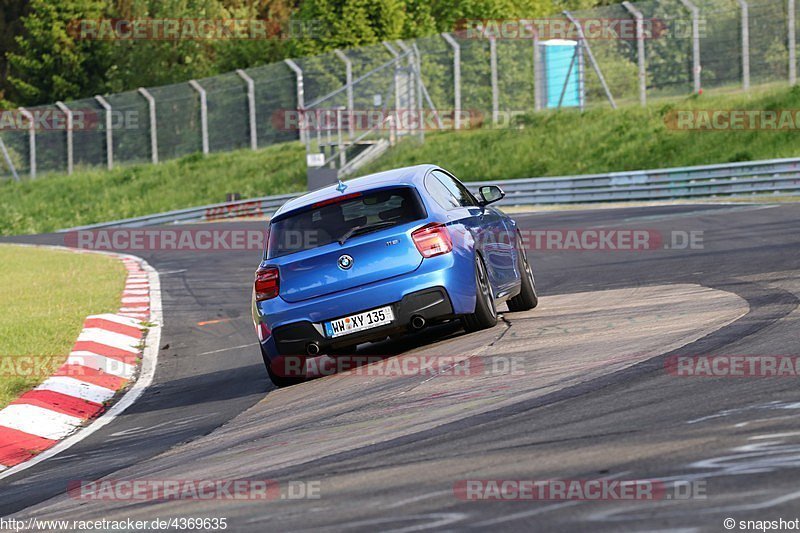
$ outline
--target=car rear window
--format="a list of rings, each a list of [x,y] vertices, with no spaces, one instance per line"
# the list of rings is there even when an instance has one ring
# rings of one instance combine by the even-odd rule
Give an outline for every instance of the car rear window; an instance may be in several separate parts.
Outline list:
[[[354,236],[384,229],[422,219],[427,216],[416,190],[409,186],[363,192],[344,196],[342,200],[333,199],[315,204],[311,207],[278,219],[270,224],[267,258],[271,259],[300,251],[311,249],[341,240],[349,235]]]

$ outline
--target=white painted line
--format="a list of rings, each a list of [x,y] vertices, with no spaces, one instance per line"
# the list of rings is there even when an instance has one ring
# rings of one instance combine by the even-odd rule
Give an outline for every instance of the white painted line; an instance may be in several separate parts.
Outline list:
[[[197,354],[196,356],[201,356],[219,353],[229,351],[258,346],[258,342],[253,343],[248,344],[231,347],[209,351]]]
[[[113,390],[66,376],[55,376],[48,378],[34,390],[48,390],[100,404],[111,398],[116,393]]]
[[[93,342],[134,353],[139,353],[138,347],[141,341],[133,337],[121,334],[98,328],[85,328],[80,334],[77,341]]]
[[[149,318],[149,314],[148,313],[132,312],[125,312],[127,313],[122,313],[121,316],[125,316],[129,317],[134,318],[145,320]]]
[[[143,260],[130,256],[120,256],[116,254],[106,254],[140,261],[143,269],[148,272],[151,290],[151,321],[154,325],[149,328],[145,348],[142,355],[143,359],[139,378],[123,397],[107,411],[91,424],[29,460],[14,467],[0,472],[0,479],[6,478],[29,468],[57,455],[83,440],[110,423],[134,403],[151,384],[153,380],[158,360],[158,352],[160,344],[163,319],[159,273]]]
[[[454,495],[452,489],[448,490],[442,490],[423,494],[397,501],[396,501],[391,504],[382,506],[387,509],[402,507],[411,503],[414,503],[418,501],[430,499],[439,496],[447,495],[450,496]]]
[[[60,440],[71,433],[83,423],[82,419],[38,406],[27,404],[12,404],[0,411],[0,425],[9,428],[40,437],[52,440]]]
[[[96,315],[91,315],[86,318],[89,319],[101,319],[117,323],[128,326],[136,327],[138,328],[142,327],[140,321],[134,320],[129,319],[124,317],[121,317],[117,314],[100,314]]]
[[[132,296],[130,297],[122,297],[121,301],[124,304],[145,303],[149,303],[149,296]]]
[[[94,369],[99,369],[105,373],[126,379],[130,379],[135,373],[135,366],[123,362],[115,359],[85,351],[73,351],[69,356],[67,360],[67,364],[74,364],[88,367]]]
[[[128,288],[126,287],[123,292],[123,296],[144,296],[149,295],[149,290],[145,289],[139,289],[133,288],[135,289]]]
[[[150,309],[150,306],[146,305],[142,306],[132,307],[124,307],[120,308],[120,314],[123,315],[127,313],[141,313]]]
[[[748,440],[766,440],[797,436],[800,435],[800,432],[796,431],[788,432],[768,434],[758,435],[749,437]]]

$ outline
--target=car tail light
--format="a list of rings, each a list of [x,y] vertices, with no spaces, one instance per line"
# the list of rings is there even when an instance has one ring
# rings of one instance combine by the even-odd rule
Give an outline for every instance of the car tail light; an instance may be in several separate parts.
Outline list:
[[[279,293],[279,270],[274,267],[268,267],[266,268],[260,268],[256,271],[254,289],[255,287],[255,297],[256,301],[261,301],[270,299],[276,297]]]
[[[412,238],[418,250],[424,258],[428,258],[443,254],[449,253],[453,249],[452,240],[448,230],[443,224],[434,223],[423,227],[417,230],[412,233]]]
[[[362,196],[362,193],[358,192],[356,193],[352,193],[337,197],[335,197],[325,200],[317,202],[312,205],[312,209],[314,209],[343,202],[349,200]]]

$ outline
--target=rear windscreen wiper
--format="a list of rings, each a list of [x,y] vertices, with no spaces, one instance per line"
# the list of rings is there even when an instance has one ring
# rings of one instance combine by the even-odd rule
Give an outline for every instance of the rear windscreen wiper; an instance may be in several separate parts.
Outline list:
[[[339,244],[342,245],[351,237],[359,233],[362,233],[394,225],[397,223],[390,221],[379,222],[381,223],[356,226],[347,231],[343,236],[338,239]]]

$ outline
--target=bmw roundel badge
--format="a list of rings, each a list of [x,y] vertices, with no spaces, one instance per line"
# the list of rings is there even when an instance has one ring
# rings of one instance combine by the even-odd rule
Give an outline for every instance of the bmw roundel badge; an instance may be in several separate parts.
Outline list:
[[[345,254],[340,256],[338,260],[338,265],[340,269],[344,270],[348,270],[352,267],[353,263],[353,258],[349,255]]]

